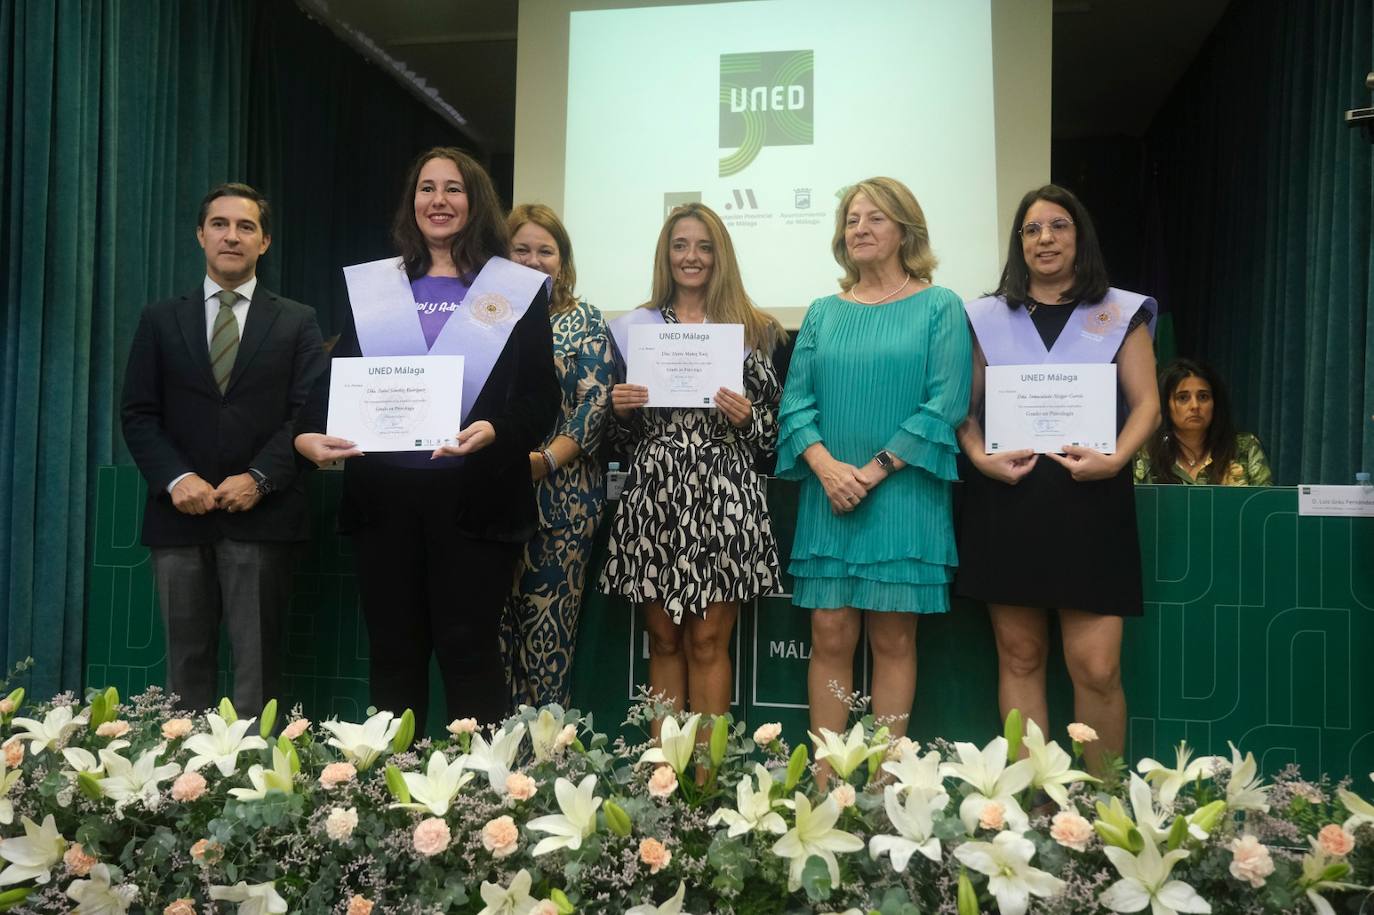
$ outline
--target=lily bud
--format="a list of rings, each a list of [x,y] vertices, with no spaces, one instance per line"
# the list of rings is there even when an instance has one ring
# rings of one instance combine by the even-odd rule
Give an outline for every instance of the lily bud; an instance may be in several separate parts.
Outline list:
[[[808,749],[806,743],[799,743],[792,753],[788,764],[786,778],[783,788],[783,793],[790,793],[799,782],[808,765]]]
[[[729,721],[726,715],[719,715],[715,717],[709,742],[710,761],[712,769],[718,769],[725,758],[729,731]]]
[[[261,737],[265,739],[269,738],[275,723],[277,712],[277,701],[275,698],[268,701],[264,707],[261,715],[259,732]]]
[[[385,771],[385,781],[389,790],[399,803],[405,804],[411,802],[411,795],[400,770],[393,764],[387,764]]]
[[[606,800],[602,806],[608,828],[616,835],[623,838],[629,835],[631,831],[631,821],[626,811],[612,800]]]
[[[218,711],[221,718],[228,724],[234,724],[238,719],[237,712],[229,698],[227,697],[222,697],[218,705]]]
[[[1019,758],[1024,732],[1024,724],[1022,715],[1019,709],[1012,709],[1005,720],[1004,735],[1008,744],[1008,763],[1014,763]]]
[[[414,738],[416,729],[415,716],[412,710],[408,708],[402,714],[399,727],[391,742],[392,753],[401,753],[406,751],[410,746]]]

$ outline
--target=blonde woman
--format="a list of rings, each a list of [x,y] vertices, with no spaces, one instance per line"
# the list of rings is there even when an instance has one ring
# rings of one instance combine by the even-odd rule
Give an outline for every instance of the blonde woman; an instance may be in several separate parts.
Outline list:
[[[738,323],[745,328],[744,391],[719,390],[712,408],[647,408],[648,388],[621,383],[611,389],[613,416],[607,433],[631,455],[627,482],[612,528],[602,590],[624,596],[641,608],[649,638],[649,688],[696,712],[719,715],[729,709],[733,679],[728,647],[740,602],[778,590],[780,570],[761,479],[752,468],[757,456],[774,448],[779,387],[770,355],[784,333],[779,324],[753,306],[744,290],[730,237],[718,214],[696,202],[673,210],[660,233],[655,258],[651,301],[613,324],[613,330],[641,320],[681,323]]]
[[[563,399],[558,424],[529,458],[531,478],[535,481],[539,523],[535,536],[525,545],[522,568],[511,598],[503,633],[515,705],[570,704],[572,655],[593,537],[604,505],[604,480],[594,454],[602,432],[613,374],[607,328],[599,309],[575,296],[576,273],[569,234],[552,209],[539,203],[516,206],[508,216],[512,260],[554,278],[549,310],[555,363]]]
[[[874,660],[871,688],[874,714],[897,734],[905,733],[916,683],[916,621],[919,614],[946,612],[955,559],[950,483],[957,478],[955,431],[967,412],[971,374],[971,342],[960,297],[931,283],[936,265],[924,216],[909,188],[892,178],[876,177],[850,187],[839,206],[831,253],[844,270],[839,292],[813,301],[798,336],[781,407],[777,473],[802,482],[791,565],[795,605],[811,610],[812,648],[808,677],[811,725],[840,731],[849,713],[840,696],[851,692],[854,655],[864,623]]]

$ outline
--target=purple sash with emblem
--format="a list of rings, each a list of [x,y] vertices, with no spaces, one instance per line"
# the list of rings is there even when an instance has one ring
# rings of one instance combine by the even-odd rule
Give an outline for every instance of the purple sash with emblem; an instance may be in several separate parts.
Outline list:
[[[1002,297],[987,297],[966,303],[965,307],[979,345],[989,365],[1011,365],[1097,363],[1112,363],[1124,339],[1132,318],[1141,306],[1148,309],[1150,318],[1146,323],[1153,337],[1158,306],[1154,298],[1110,287],[1106,296],[1097,303],[1079,303],[1052,347],[1047,350],[1025,307],[1011,308]]]
[[[483,267],[455,312],[449,318],[431,346],[427,346],[410,284],[401,258],[392,258],[344,267],[344,271],[360,349],[365,356],[420,355],[460,355],[464,357],[462,416],[463,426],[515,326],[542,287],[552,283],[548,275],[495,256]]]

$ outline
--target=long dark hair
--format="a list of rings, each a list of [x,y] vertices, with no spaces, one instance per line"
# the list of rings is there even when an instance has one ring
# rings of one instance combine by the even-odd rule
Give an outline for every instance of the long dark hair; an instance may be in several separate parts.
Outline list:
[[[468,202],[467,221],[451,242],[451,252],[454,263],[462,271],[480,270],[492,256],[507,256],[509,248],[509,238],[499,197],[487,172],[474,158],[456,147],[434,147],[422,153],[414,160],[405,180],[392,224],[392,240],[410,278],[415,279],[426,274],[432,265],[428,246],[416,223],[414,200],[419,174],[426,163],[436,157],[451,160],[460,172]]]
[[[1179,357],[1166,365],[1159,374],[1159,394],[1162,418],[1160,426],[1147,447],[1151,468],[1147,483],[1180,483],[1172,469],[1179,456],[1170,407],[1172,397],[1182,382],[1190,377],[1200,378],[1211,388],[1213,406],[1212,421],[1204,436],[1204,453],[1211,454],[1211,463],[1204,472],[1208,483],[1222,484],[1236,455],[1236,433],[1227,389],[1221,377],[1213,368],[1199,361]]]
[[[1021,229],[1028,211],[1035,202],[1041,200],[1060,206],[1067,211],[1073,221],[1076,234],[1075,281],[1062,300],[1066,302],[1098,302],[1106,296],[1109,286],[1108,273],[1092,220],[1085,207],[1071,191],[1056,185],[1050,184],[1030,191],[1022,198],[1012,223],[1007,258],[998,286],[993,295],[1003,296],[1010,306],[1024,306],[1029,299],[1029,270],[1024,260]]]

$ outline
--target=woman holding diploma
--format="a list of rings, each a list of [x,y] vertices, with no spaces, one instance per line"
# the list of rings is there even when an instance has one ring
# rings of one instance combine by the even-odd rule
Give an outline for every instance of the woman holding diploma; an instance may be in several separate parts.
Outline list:
[[[324,434],[329,388],[327,373],[300,418],[296,450],[317,464],[347,457],[339,515],[339,531],[353,536],[361,603],[369,634],[371,700],[382,711],[414,710],[421,730],[426,720],[430,656],[438,656],[449,716],[499,722],[510,702],[499,642],[500,621],[523,546],[538,525],[529,456],[553,426],[560,402],[548,315],[548,276],[505,259],[509,241],[496,192],[481,165],[458,149],[436,147],[417,157],[406,179],[391,232],[400,257],[346,268],[351,317],[332,356],[463,355],[462,420],[455,443],[434,449],[363,454],[346,439]]]
[[[1006,264],[996,293],[966,306],[975,337],[973,395],[958,438],[972,468],[967,471],[957,592],[988,603],[999,654],[999,702],[1003,716],[1016,708],[1049,732],[1045,684],[1049,612],[1057,609],[1065,659],[1074,688],[1075,718],[1094,727],[1101,738],[1087,747],[1090,765],[1099,767],[1104,753],[1122,753],[1127,710],[1119,676],[1122,617],[1142,614],[1140,559],[1130,461],[1159,423],[1159,406],[1150,326],[1157,309],[1154,299],[1111,288],[1091,218],[1074,194],[1051,184],[1026,194],[1015,213]],[[1099,408],[1117,410],[1116,451],[1107,454],[1065,442],[1061,453],[1037,454],[1031,449],[988,454],[983,423],[986,366],[1068,364],[1113,363],[1118,387]]]
[[[514,701],[537,707],[550,703],[570,705],[571,669],[579,613],[594,533],[604,505],[603,475],[594,454],[602,432],[613,372],[608,332],[600,310],[574,296],[576,276],[570,239],[564,226],[549,207],[539,204],[516,206],[508,216],[512,260],[553,277],[550,315],[562,402],[558,425],[529,457],[531,476],[535,480],[539,522],[537,534],[524,547],[522,570],[507,610],[507,624],[503,629]]]
[[[649,639],[649,687],[676,705],[709,715],[729,711],[733,681],[728,647],[740,602],[777,590],[781,576],[761,479],[752,468],[756,455],[773,449],[779,387],[769,354],[783,333],[776,320],[756,309],[744,291],[729,234],[717,214],[700,203],[674,208],[660,233],[655,256],[651,301],[612,323],[613,338],[623,357],[631,323],[695,324],[724,323],[743,325],[747,354],[743,355],[744,392],[719,389],[712,408],[650,408],[648,387],[619,383],[610,391],[613,416],[606,433],[631,455],[628,477],[613,524],[601,584],[603,591],[624,596],[641,607]]]
[[[922,210],[909,189],[896,179],[877,177],[850,186],[838,209],[831,253],[844,270],[839,293],[814,300],[798,335],[781,405],[777,474],[802,482],[791,565],[795,605],[811,610],[812,648],[808,678],[811,727],[842,731],[849,713],[843,697],[852,691],[854,655],[864,622],[873,656],[872,706],[875,717],[896,735],[904,734],[915,692],[917,614],[946,612],[955,554],[950,483],[957,478],[954,428],[967,412],[971,345],[960,299],[953,291],[930,284],[936,263]]]

